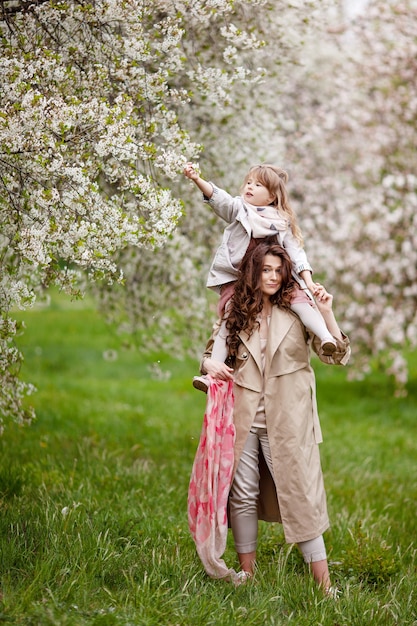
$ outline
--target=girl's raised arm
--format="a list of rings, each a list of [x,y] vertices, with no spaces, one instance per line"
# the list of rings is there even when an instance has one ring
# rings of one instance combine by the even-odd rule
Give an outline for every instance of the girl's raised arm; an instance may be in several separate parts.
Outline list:
[[[194,182],[206,198],[210,199],[213,194],[213,189],[211,184],[200,177],[192,162],[188,162],[184,167],[183,171],[185,176]]]

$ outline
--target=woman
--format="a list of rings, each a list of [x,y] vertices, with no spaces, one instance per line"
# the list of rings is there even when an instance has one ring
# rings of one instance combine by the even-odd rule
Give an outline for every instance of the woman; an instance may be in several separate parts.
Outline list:
[[[234,454],[233,481],[229,497],[230,521],[241,568],[240,577],[242,582],[253,575],[256,557],[258,519],[282,522],[286,542],[298,544],[317,582],[328,593],[332,592],[325,547],[322,534],[329,526],[325,493],[318,446],[322,438],[316,403],[314,374],[309,361],[310,343],[322,361],[331,364],[346,364],[350,355],[349,341],[339,328],[332,311],[332,297],[322,286],[318,286],[316,303],[338,346],[332,356],[324,356],[319,338],[310,336],[298,317],[289,309],[294,285],[291,275],[291,261],[285,250],[275,243],[265,240],[244,256],[227,316],[228,346],[231,367],[210,357],[213,339],[209,343],[201,364],[201,371],[215,379],[234,380],[234,401],[233,420],[236,431]]]

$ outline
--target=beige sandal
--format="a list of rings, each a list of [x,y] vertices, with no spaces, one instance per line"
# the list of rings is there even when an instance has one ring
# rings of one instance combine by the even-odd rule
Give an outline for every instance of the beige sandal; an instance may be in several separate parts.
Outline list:
[[[235,586],[239,586],[246,583],[247,581],[252,579],[252,574],[249,572],[244,570],[240,570],[242,571],[237,572],[234,582]]]
[[[341,592],[337,587],[331,586],[324,590],[325,595],[330,598],[334,600],[338,600],[338,598],[341,594]]]

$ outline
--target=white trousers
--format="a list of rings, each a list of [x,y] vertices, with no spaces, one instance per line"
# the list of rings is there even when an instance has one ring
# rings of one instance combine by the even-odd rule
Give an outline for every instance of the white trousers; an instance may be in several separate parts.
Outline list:
[[[271,453],[266,428],[252,427],[250,431],[236,471],[230,494],[230,521],[234,538],[236,551],[242,554],[256,551],[257,545],[258,525],[257,504],[260,491],[259,482],[260,477],[259,468],[259,452],[261,446],[264,457],[272,476],[273,472]],[[327,558],[323,537],[322,535],[309,541],[299,542],[298,544],[306,563],[316,562]]]

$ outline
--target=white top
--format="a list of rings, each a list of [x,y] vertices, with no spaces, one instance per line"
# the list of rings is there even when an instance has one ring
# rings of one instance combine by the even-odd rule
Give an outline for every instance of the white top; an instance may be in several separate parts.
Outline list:
[[[264,401],[264,391],[262,390],[257,410],[254,419],[253,426],[259,428],[266,428],[265,404]],[[264,339],[260,337],[261,354],[261,358],[262,370],[264,373],[265,365],[265,357],[267,341],[267,338]],[[269,325],[271,316],[270,315],[265,318],[269,327]]]

